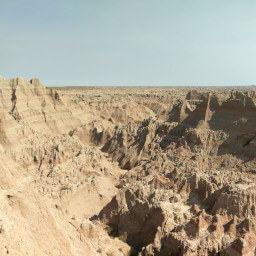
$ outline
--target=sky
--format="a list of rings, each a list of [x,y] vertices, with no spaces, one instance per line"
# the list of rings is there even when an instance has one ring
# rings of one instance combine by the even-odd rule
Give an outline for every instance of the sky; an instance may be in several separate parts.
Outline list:
[[[256,0],[250,0],[0,0],[0,74],[8,79],[16,77],[25,77],[29,79],[37,76],[45,86],[86,85],[115,86],[119,85],[144,86],[190,86],[218,86],[251,85],[256,84]]]

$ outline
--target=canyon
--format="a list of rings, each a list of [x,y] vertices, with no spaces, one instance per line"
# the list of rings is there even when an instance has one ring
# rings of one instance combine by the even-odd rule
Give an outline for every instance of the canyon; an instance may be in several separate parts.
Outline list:
[[[0,212],[0,255],[36,255],[69,256],[92,255],[123,256],[220,255],[234,256],[239,255],[256,256],[256,129],[256,90],[252,88],[217,88],[203,87],[199,88],[179,87],[63,87],[47,88],[37,79],[28,80],[24,78],[6,79],[0,76],[0,195],[1,199]]]

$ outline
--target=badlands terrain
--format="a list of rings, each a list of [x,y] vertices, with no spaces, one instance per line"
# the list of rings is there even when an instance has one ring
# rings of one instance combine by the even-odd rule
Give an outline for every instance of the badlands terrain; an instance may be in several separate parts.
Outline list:
[[[46,88],[36,79],[29,80],[22,78],[7,80],[0,76],[0,198],[0,255],[81,256],[120,256],[223,255],[256,255],[256,161],[256,92],[252,89],[181,88],[163,87],[156,88],[150,87],[80,87]]]

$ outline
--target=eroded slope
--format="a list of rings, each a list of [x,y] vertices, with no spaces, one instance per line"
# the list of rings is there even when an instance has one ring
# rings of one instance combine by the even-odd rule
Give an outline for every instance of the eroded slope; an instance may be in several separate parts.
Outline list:
[[[256,243],[255,224],[255,153],[256,97],[254,91],[204,90],[199,91],[174,88],[70,88],[55,90],[45,88],[36,78],[29,81],[22,78],[7,80],[0,77],[0,149],[1,153],[0,182],[0,195],[2,199],[0,209],[0,227],[1,255],[127,255],[136,253],[145,255],[254,255]]]

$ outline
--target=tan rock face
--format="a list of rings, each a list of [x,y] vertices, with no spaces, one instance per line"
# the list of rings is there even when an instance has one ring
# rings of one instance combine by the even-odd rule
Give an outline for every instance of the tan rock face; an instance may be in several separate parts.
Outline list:
[[[256,212],[255,208],[256,194],[255,134],[256,120],[255,92],[202,89],[200,91],[175,88],[65,88],[49,89],[43,86],[38,79],[29,80],[22,78],[7,80],[0,76],[0,195],[1,199],[0,212],[0,255],[7,255],[138,255],[256,255]]]

